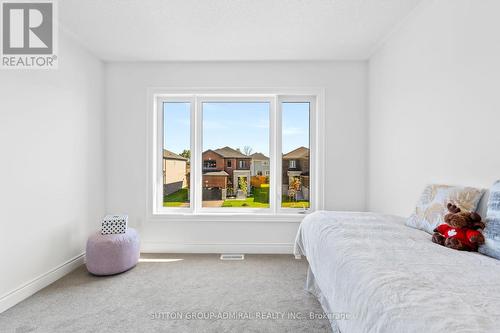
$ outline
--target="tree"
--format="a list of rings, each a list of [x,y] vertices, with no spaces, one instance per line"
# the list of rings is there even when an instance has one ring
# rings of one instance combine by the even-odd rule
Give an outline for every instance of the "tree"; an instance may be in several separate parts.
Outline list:
[[[252,154],[253,150],[250,146],[244,146],[243,149],[244,154],[248,156],[250,156]]]
[[[301,186],[301,181],[299,177],[293,177],[293,178],[290,184],[289,183],[288,194],[289,200],[292,201],[297,200],[297,195],[300,190]]]
[[[238,182],[239,187],[243,192],[246,196],[248,193],[248,189],[247,182],[245,177],[239,177]]]
[[[191,155],[190,150],[184,149],[179,155],[190,160]]]

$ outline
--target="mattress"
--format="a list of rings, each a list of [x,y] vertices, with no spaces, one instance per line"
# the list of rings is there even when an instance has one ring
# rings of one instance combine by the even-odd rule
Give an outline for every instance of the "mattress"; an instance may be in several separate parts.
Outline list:
[[[455,251],[432,243],[429,233],[404,226],[404,218],[372,213],[318,211],[307,216],[300,225],[295,244],[295,255],[305,255],[309,263],[309,270],[306,288],[317,296],[332,324],[334,331],[339,330],[344,333],[377,332],[426,332],[500,332],[500,261],[477,253]]]

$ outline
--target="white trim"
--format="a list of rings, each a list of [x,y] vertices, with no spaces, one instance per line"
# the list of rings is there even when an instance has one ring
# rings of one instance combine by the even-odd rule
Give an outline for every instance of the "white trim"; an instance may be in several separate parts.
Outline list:
[[[295,223],[303,218],[303,211],[291,209],[281,209],[281,157],[281,122],[278,99],[309,101],[311,105],[310,114],[311,120],[310,149],[316,151],[311,151],[311,163],[310,168],[315,174],[311,179],[311,204],[310,212],[324,208],[324,193],[323,182],[318,180],[324,179],[324,143],[322,139],[324,135],[324,104],[325,88],[291,88],[182,88],[166,87],[164,88],[148,88],[147,99],[148,110],[146,114],[147,152],[146,221],[213,221],[214,217],[219,222],[262,221]],[[240,100],[255,101],[259,100],[270,101],[271,105],[270,120],[270,157],[271,183],[270,204],[271,208],[247,209],[243,212],[239,209],[232,209],[202,208],[201,191],[193,191],[197,186],[201,186],[201,170],[191,167],[191,208],[175,209],[158,209],[158,187],[155,182],[158,172],[152,162],[157,159],[156,152],[159,136],[157,118],[158,109],[155,101],[160,98],[169,98],[191,100],[194,108],[191,120],[191,149],[191,166],[199,165],[201,160],[202,146],[201,130],[202,122],[201,105],[202,101]],[[271,134],[275,128],[275,135]]]
[[[84,264],[85,253],[76,256],[53,269],[41,275],[0,297],[0,313],[1,313],[13,306],[22,301],[59,279],[71,272],[75,269]]]
[[[239,96],[245,95],[243,96],[282,95],[324,95],[326,89],[322,87],[262,87],[258,88],[254,87],[219,87],[215,88],[199,87],[166,87],[151,87],[147,89],[150,97],[155,95],[170,96],[190,96],[195,95],[226,96],[230,95]]]
[[[141,253],[218,253],[233,253],[256,254],[292,254],[294,245],[291,243],[179,243],[157,242],[141,242]]]

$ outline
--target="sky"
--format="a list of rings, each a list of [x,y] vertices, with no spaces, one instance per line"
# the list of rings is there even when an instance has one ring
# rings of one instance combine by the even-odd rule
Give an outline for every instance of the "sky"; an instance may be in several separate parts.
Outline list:
[[[226,146],[243,150],[243,146],[250,146],[253,152],[260,152],[269,157],[269,103],[264,102],[238,103],[204,102],[203,107],[203,150],[220,148]],[[189,149],[190,144],[190,107],[189,103],[169,102],[164,104],[164,148],[179,154],[185,149]],[[282,103],[282,122],[283,126],[282,135],[283,152],[286,153],[301,146],[309,147],[309,103]]]

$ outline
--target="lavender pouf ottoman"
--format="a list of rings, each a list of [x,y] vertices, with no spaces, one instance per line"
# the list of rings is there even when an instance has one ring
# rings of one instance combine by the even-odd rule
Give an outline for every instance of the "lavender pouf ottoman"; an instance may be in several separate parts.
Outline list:
[[[114,234],[102,235],[99,231],[91,235],[87,241],[86,252],[86,265],[89,272],[95,275],[111,275],[123,272],[135,266],[138,262],[140,250],[139,249],[140,245],[139,236],[136,229],[128,228],[124,234]]]

